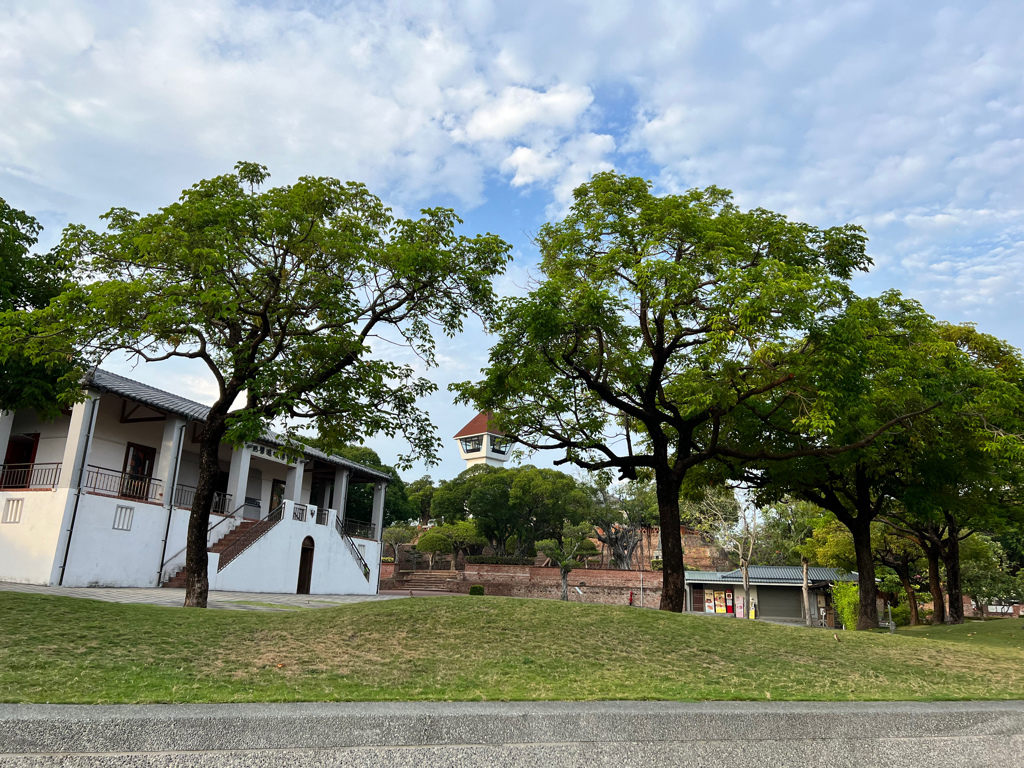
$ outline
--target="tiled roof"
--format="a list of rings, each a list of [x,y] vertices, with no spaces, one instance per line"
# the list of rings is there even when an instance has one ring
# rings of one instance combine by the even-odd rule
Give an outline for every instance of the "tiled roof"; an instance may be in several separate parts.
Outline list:
[[[802,585],[802,566],[755,566],[749,566],[750,583],[768,585],[775,584]],[[686,572],[686,579],[695,583],[720,582],[742,584],[742,570],[736,569],[728,572]],[[841,573],[834,568],[808,567],[808,578],[811,583],[821,582],[856,581],[859,576],[855,573]]]
[[[95,369],[86,379],[85,384],[103,392],[108,392],[161,411],[170,413],[203,423],[209,412],[209,406],[124,377],[101,369]],[[356,474],[363,477],[388,481],[392,479],[388,473],[363,465],[335,455],[330,455],[311,447],[303,446],[303,452],[307,458],[314,458],[352,470]],[[269,431],[261,441],[277,446],[285,444],[283,438]]]
[[[490,422],[491,414],[483,412],[473,418],[470,422],[454,435],[454,439],[469,436],[482,435],[486,433],[498,435],[504,435],[505,433],[495,428],[490,428]]]

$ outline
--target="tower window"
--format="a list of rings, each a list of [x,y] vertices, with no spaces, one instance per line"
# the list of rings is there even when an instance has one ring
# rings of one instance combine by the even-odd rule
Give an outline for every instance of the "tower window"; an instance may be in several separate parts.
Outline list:
[[[483,436],[477,436],[473,437],[463,438],[460,441],[464,453],[474,453],[480,451],[483,446]]]
[[[503,455],[507,454],[511,442],[508,438],[496,436],[491,436],[491,451],[495,453]]]

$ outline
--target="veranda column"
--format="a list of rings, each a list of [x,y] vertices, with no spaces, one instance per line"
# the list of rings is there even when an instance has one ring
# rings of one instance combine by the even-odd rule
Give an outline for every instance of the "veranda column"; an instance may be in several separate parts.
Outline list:
[[[300,500],[303,482],[305,463],[307,463],[301,459],[287,469],[286,484],[284,492],[284,499],[297,503],[301,503]]]
[[[339,517],[344,521],[347,504],[350,470],[342,467],[337,467],[335,473],[334,486],[332,502],[332,506],[336,510]]]
[[[98,392],[89,389],[86,401],[77,403],[73,406],[57,489],[58,493],[54,497],[54,503],[63,504],[63,513],[49,580],[49,584],[59,584],[62,579],[65,562],[70,553],[81,483],[88,460],[91,433],[95,426],[102,395]]]
[[[169,509],[173,508],[177,465],[182,428],[187,423],[184,418],[168,415],[164,428],[162,438],[156,459],[154,476],[163,482],[163,496],[164,506]]]
[[[248,446],[244,446],[234,449],[231,456],[227,492],[232,496],[230,506],[233,512],[244,504],[247,490],[249,471],[251,459],[251,451]]]
[[[375,535],[374,537],[377,541],[381,540],[384,505],[387,483],[379,481],[374,486],[374,491],[372,511],[372,522],[374,526]]]
[[[5,460],[6,452],[9,442],[14,419],[14,411],[2,411],[0,414],[0,464]]]

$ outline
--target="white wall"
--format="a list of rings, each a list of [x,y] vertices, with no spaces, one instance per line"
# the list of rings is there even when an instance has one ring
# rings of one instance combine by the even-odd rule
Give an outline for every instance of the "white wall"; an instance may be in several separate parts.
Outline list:
[[[219,555],[211,555],[209,574],[211,589],[240,591],[296,593],[302,542],[306,536],[312,537],[315,543],[310,594],[376,594],[379,577],[380,542],[354,539],[358,545],[365,545],[366,551],[364,558],[371,569],[369,582],[364,578],[361,568],[352,556],[346,544],[333,527],[336,513],[332,510],[327,525],[315,525],[315,508],[309,506],[310,513],[304,523],[292,519],[292,503],[287,503],[284,518],[257,542],[218,572]]]
[[[132,500],[116,499],[83,493],[80,498],[63,585],[72,587],[80,586],[147,587],[157,586],[163,538],[167,521],[167,510],[157,504],[147,504]],[[117,506],[133,507],[131,531],[113,529],[115,513]]]
[[[163,580],[169,578],[177,571],[185,565],[185,550],[189,521],[191,512],[187,509],[176,508],[172,512],[171,523],[168,535],[168,541],[164,557],[166,561],[163,570]],[[241,518],[228,518],[215,514],[210,517],[210,527],[207,538],[208,548],[212,546],[229,533],[241,523]]]
[[[69,495],[68,489],[29,491],[0,491],[0,514],[3,509],[7,499],[24,499],[20,523],[0,524],[0,581],[47,585],[50,581],[55,559],[63,557],[63,552],[56,552],[63,518]]]

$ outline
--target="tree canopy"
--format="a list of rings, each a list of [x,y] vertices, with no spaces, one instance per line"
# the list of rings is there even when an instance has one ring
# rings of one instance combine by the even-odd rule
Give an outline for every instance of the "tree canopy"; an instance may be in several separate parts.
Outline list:
[[[406,346],[428,366],[434,364],[434,331],[456,334],[468,313],[486,311],[493,305],[492,278],[504,269],[511,248],[495,235],[456,235],[459,219],[451,209],[427,208],[419,219],[398,218],[361,184],[305,175],[292,185],[267,188],[268,170],[256,163],[241,162],[234,172],[194,184],[178,201],[146,216],[118,207],[105,214],[105,233],[77,225],[66,228],[58,252],[77,264],[76,285],[51,301],[38,320],[49,333],[36,336],[39,344],[65,333],[90,363],[117,349],[150,363],[179,358],[202,362],[213,376],[218,390],[200,442],[200,475],[189,529],[186,562],[186,605],[206,605],[206,533],[221,440],[237,444],[258,438],[273,424],[294,445],[300,428],[310,426],[331,445],[354,443],[369,434],[402,435],[419,459],[433,460],[439,443],[428,417],[415,403],[436,386],[406,365],[376,354],[371,345],[380,339]]]
[[[573,207],[562,221],[542,227],[536,239],[542,255],[540,284],[527,296],[504,299],[492,314],[497,337],[482,381],[453,386],[460,400],[493,413],[498,426],[528,449],[559,452],[559,460],[591,470],[617,470],[625,480],[648,468],[655,475],[664,562],[662,609],[683,610],[685,598],[679,507],[680,490],[689,470],[718,457],[752,462],[768,456],[763,446],[742,441],[732,423],[736,412],[755,410],[777,430],[810,436],[774,458],[845,449],[821,446],[814,438],[834,429],[839,390],[833,381],[805,374],[808,358],[828,351],[840,383],[849,381],[838,360],[847,340],[831,338],[841,349],[806,343],[819,318],[841,311],[853,297],[847,282],[855,271],[868,267],[863,230],[853,225],[819,229],[762,209],[740,211],[727,191],[713,187],[677,195],[655,196],[645,180],[603,172],[575,190]],[[772,412],[771,403],[788,396],[802,403],[797,418]],[[875,434],[868,432],[857,440],[869,443]]]

